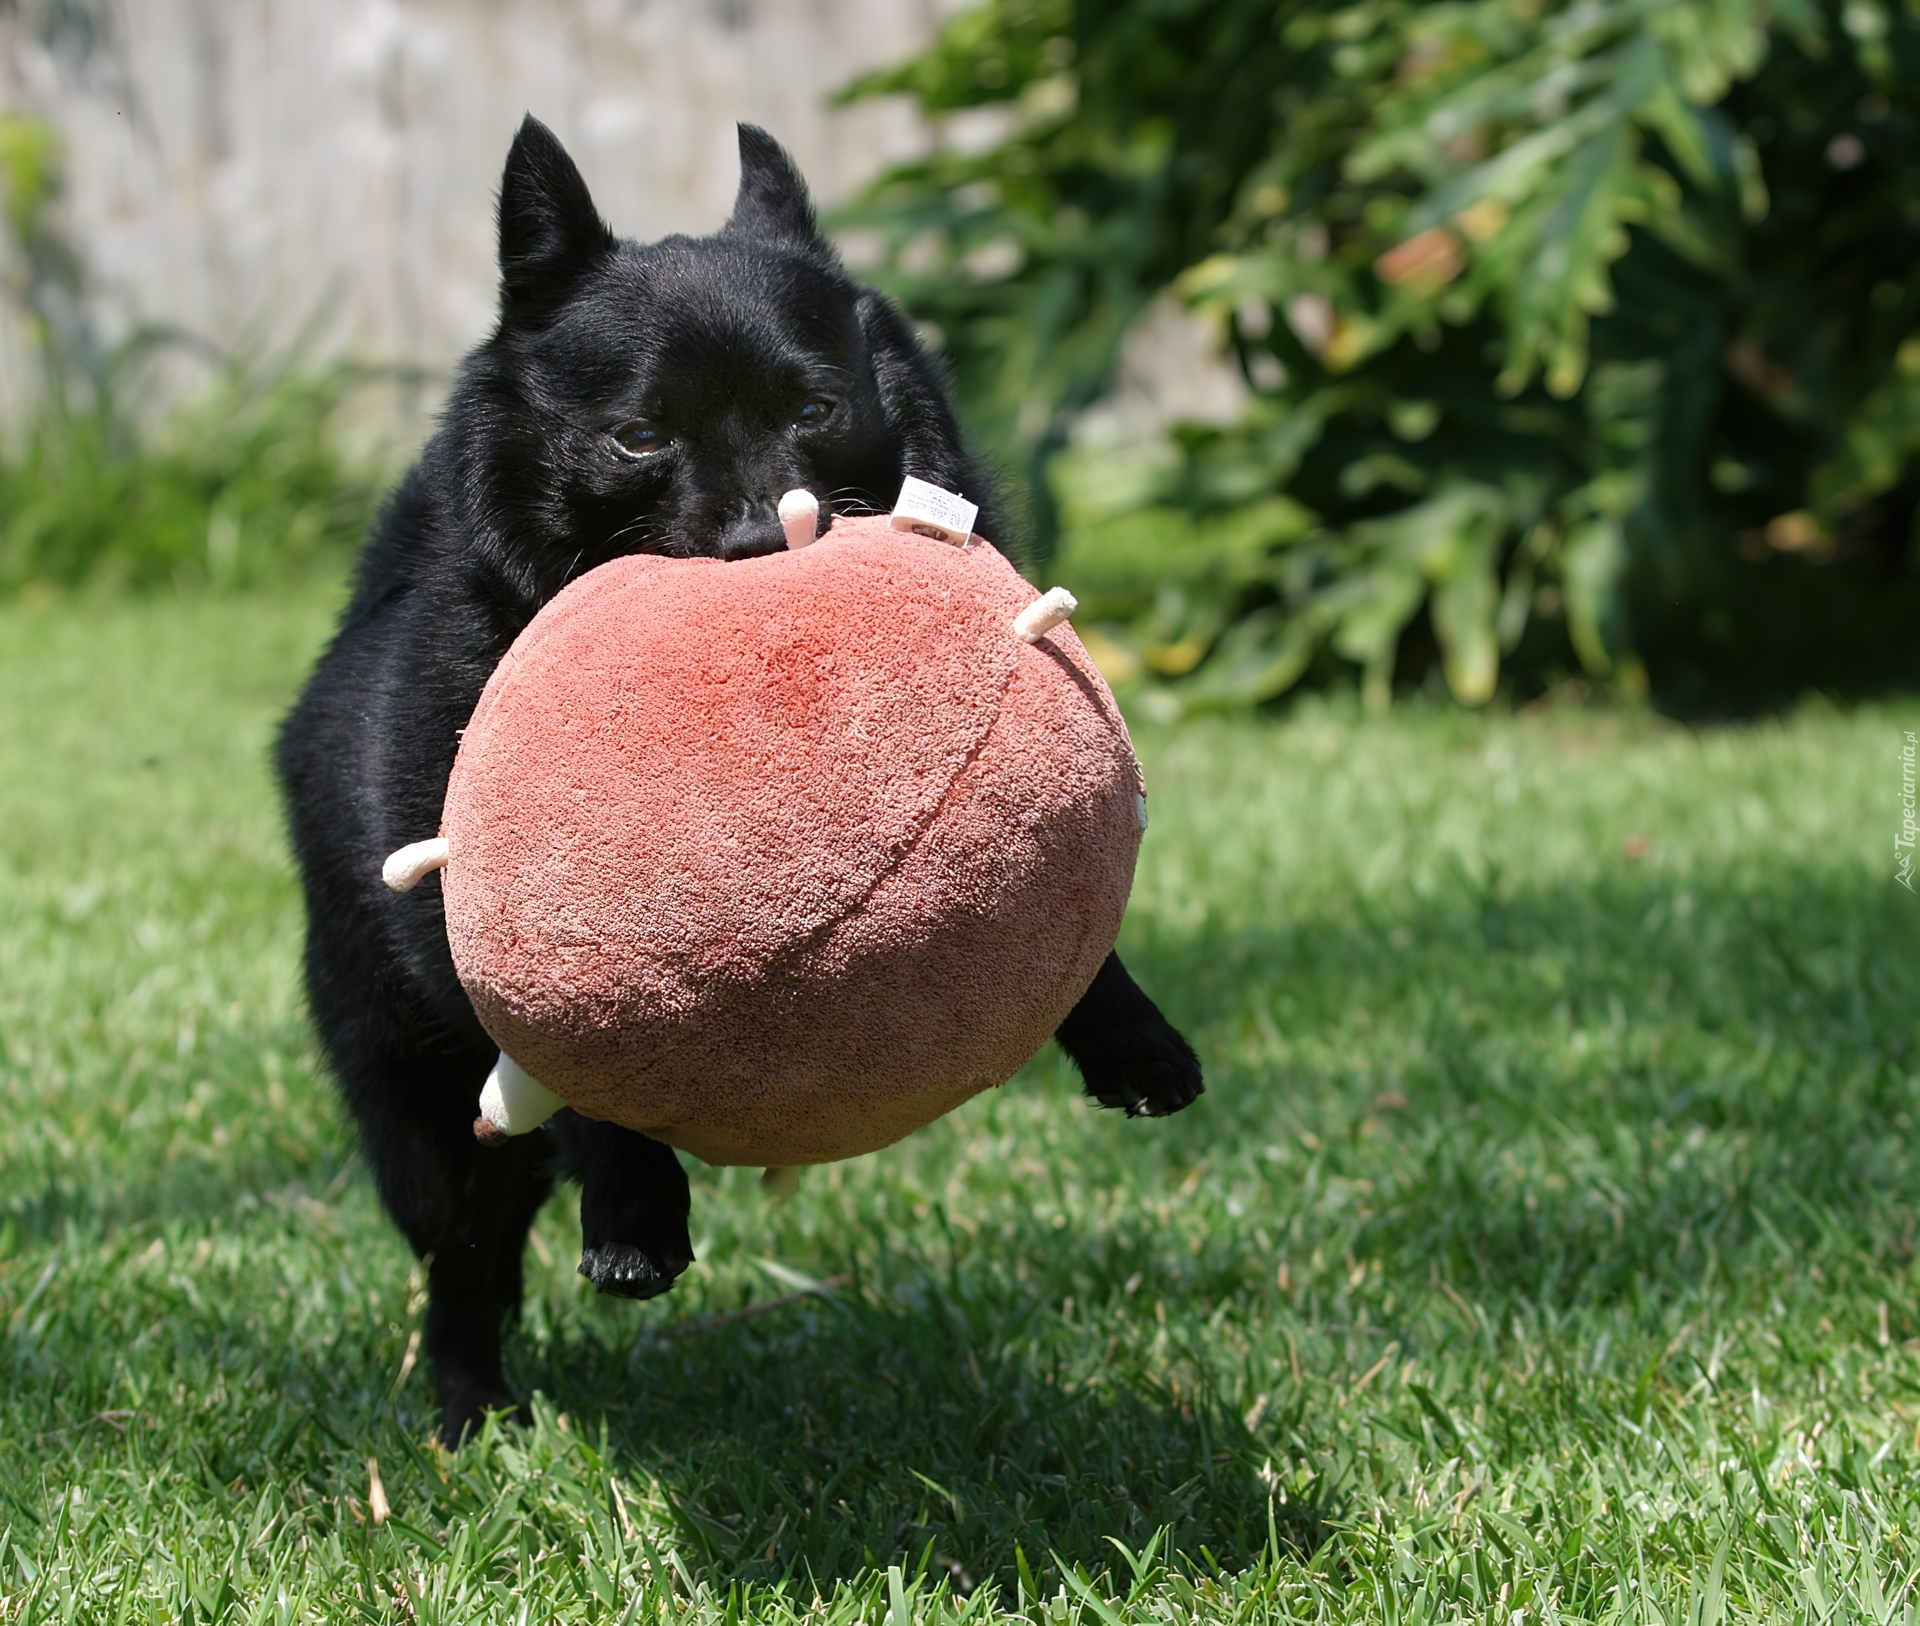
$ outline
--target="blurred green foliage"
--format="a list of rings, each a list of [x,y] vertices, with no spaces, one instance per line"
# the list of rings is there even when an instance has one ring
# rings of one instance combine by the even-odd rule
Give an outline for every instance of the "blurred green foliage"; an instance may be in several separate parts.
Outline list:
[[[50,190],[54,173],[55,142],[50,128],[40,121],[0,112],[0,180],[5,186],[5,211],[8,224],[17,239],[26,242],[38,234],[40,212]]]
[[[357,376],[339,369],[259,379],[243,366],[225,368],[211,387],[153,427],[138,421],[109,382],[84,411],[52,409],[41,414],[19,454],[0,462],[0,592],[91,583],[142,588],[161,586],[230,588],[259,585],[344,556],[364,532],[378,497],[378,480],[342,452],[333,419]]]
[[[1033,480],[1036,542],[1087,603],[1110,670],[1140,670],[1186,708],[1259,702],[1310,676],[1357,670],[1370,702],[1430,670],[1470,704],[1577,672],[1629,694],[1652,682],[1682,704],[1766,699],[1811,681],[1845,687],[1914,677],[1920,649],[1914,522],[1920,491],[1920,66],[1920,7],[1857,0],[992,0],[955,18],[929,53],[853,86],[848,96],[902,93],[970,135],[884,177],[848,219],[884,233],[882,280],[939,333],[974,428]],[[1231,428],[1182,426],[1159,447],[1074,440],[1075,416],[1108,389],[1128,327],[1168,290],[1209,322],[1250,386],[1248,410]]]
[[[167,332],[143,331],[111,349],[99,345],[86,319],[77,260],[50,222],[49,208],[59,189],[57,141],[43,122],[0,114],[0,177],[8,242],[7,291],[40,347],[45,380],[38,407],[0,458],[0,595],[93,583],[139,587],[252,586],[342,555],[363,534],[381,484],[368,462],[345,455],[337,428],[340,407],[370,376],[352,368],[259,367],[219,357],[210,383],[168,412],[153,409],[154,364],[190,352],[204,362],[208,347]]]

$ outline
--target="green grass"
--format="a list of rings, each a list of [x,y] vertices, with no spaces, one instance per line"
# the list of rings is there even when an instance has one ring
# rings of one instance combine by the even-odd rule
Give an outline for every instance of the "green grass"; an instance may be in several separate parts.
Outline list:
[[[432,1449],[429,1372],[408,1360],[420,1323],[419,1275],[373,1197],[305,1031],[297,982],[298,908],[263,762],[273,721],[324,632],[331,601],[314,587],[280,597],[11,608],[0,626],[0,1619],[85,1621],[908,1619],[1018,1611],[1037,1624],[1192,1619],[1913,1619],[1920,1554],[1920,1156],[1920,903],[1892,881],[1898,740],[1920,703],[1698,735],[1633,714],[1359,719],[1323,704],[1284,724],[1224,723],[1143,737],[1155,812],[1124,947],[1208,1061],[1210,1093],[1174,1122],[1133,1124],[1086,1107],[1057,1056],[888,1153],[810,1174],[791,1205],[768,1207],[751,1172],[694,1170],[697,1266],[668,1299],[643,1307],[596,1301],[576,1277],[572,1201],[543,1213],[510,1366],[536,1413],[448,1457]],[[792,1290],[794,1273],[852,1284],[751,1319],[706,1319]],[[373,1458],[392,1516],[369,1516]]]

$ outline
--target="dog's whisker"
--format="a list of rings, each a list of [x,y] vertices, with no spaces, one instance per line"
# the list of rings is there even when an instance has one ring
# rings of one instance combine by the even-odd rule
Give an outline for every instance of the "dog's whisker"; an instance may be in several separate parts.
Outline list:
[[[668,534],[655,516],[646,516],[627,525],[611,534],[607,539],[607,546],[611,547],[631,537],[637,536],[643,545],[664,542]]]
[[[830,513],[851,517],[862,515],[876,515],[886,511],[875,506],[865,498],[859,487],[843,486],[834,489],[827,494],[823,504]]]

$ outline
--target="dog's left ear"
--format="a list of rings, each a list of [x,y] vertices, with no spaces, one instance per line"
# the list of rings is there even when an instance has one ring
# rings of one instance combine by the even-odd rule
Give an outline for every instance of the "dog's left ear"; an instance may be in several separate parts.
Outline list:
[[[820,247],[816,218],[806,185],[789,155],[764,129],[742,122],[738,127],[741,177],[733,213],[723,230],[723,234],[749,237],[799,248]]]

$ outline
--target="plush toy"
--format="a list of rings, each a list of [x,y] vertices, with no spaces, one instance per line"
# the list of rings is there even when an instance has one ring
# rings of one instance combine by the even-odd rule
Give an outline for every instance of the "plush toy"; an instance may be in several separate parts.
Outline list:
[[[630,555],[579,577],[538,614],[493,674],[464,734],[445,800],[441,838],[394,854],[388,883],[403,888],[442,863],[447,930],[457,972],[502,1056],[482,1099],[478,1134],[523,1133],[564,1102],[719,1163],[785,1168],[848,1157],[889,1144],[1019,1070],[1077,1003],[1115,943],[1146,818],[1143,783],[1118,707],[1065,619],[1074,605],[1060,590],[1039,598],[994,548],[970,535],[971,509],[913,481],[894,516],[837,520],[819,540],[813,498],[796,492],[781,506],[791,550],[739,562]]]

